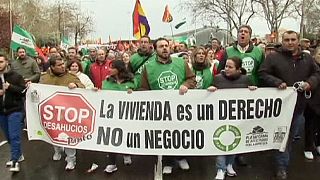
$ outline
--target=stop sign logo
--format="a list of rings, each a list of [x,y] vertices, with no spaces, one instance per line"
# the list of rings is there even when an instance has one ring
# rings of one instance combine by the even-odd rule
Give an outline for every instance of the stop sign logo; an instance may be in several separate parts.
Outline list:
[[[58,92],[44,100],[39,104],[39,111],[41,123],[42,127],[44,128],[51,139],[54,143],[74,146],[80,142],[85,139],[89,139],[94,130],[95,116],[96,113],[94,108],[90,104],[81,94],[73,93],[66,93]]]

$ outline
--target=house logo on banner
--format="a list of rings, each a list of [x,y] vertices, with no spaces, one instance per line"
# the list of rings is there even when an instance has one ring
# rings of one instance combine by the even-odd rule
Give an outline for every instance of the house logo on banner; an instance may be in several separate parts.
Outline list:
[[[230,151],[234,150],[239,144],[241,140],[241,133],[239,129],[235,126],[231,125],[222,125],[224,126],[220,126],[214,133],[213,138],[213,142],[214,144],[219,150],[227,152]]]
[[[285,126],[280,126],[275,130],[274,135],[273,142],[276,143],[282,143],[287,132],[287,127]]]
[[[83,141],[89,140],[92,138],[92,134],[94,130],[95,117],[96,111],[93,107],[81,94],[73,93],[66,93],[56,92],[56,93],[43,100],[39,105],[39,109],[40,119],[41,124],[50,138],[52,142],[59,144],[74,146]]]
[[[166,90],[175,89],[178,84],[178,78],[176,74],[171,71],[165,71],[161,73],[158,78],[158,84],[161,89]]]
[[[259,126],[257,126],[253,128],[252,132],[248,133],[246,136],[246,146],[250,147],[255,146],[267,145],[268,143],[268,132],[265,132],[263,128]]]

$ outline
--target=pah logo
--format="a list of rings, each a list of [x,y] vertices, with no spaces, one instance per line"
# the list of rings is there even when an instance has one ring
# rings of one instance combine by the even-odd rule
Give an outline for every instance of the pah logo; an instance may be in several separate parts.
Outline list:
[[[158,78],[158,84],[160,88],[164,90],[168,90],[175,89],[178,84],[178,78],[176,74],[171,71],[165,71],[161,73]]]
[[[253,128],[252,132],[248,133],[246,136],[246,146],[250,147],[254,146],[267,145],[268,143],[268,133],[264,131],[263,127],[257,126]]]
[[[242,59],[242,67],[247,71],[247,75],[251,75],[254,68],[255,61],[254,60],[252,57],[246,57]]]

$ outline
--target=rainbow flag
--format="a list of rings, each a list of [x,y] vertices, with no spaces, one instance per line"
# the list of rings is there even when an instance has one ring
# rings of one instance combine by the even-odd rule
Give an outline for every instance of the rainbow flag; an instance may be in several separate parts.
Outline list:
[[[133,35],[136,39],[140,39],[142,36],[147,35],[148,35],[150,31],[150,27],[147,19],[144,12],[140,2],[139,0],[136,0],[136,2],[133,13]]]

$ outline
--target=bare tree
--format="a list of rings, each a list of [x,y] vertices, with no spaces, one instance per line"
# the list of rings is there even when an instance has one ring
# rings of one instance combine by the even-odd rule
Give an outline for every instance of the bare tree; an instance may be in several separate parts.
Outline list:
[[[304,37],[306,32],[313,33],[314,33],[315,29],[313,28],[319,27],[318,18],[320,14],[319,12],[320,8],[319,9],[320,1],[318,0],[301,0],[296,2],[295,7],[296,11],[298,16],[300,16],[300,38],[302,38]],[[308,26],[305,25],[308,24]]]
[[[196,17],[203,17],[201,18],[211,17],[212,20],[217,21],[221,20],[227,22],[229,32],[231,36],[234,28],[238,30],[238,27],[243,24],[248,24],[250,20],[254,15],[256,13],[252,2],[254,0],[194,0],[190,1],[181,3],[184,8],[191,10],[192,14]]]
[[[85,14],[81,12],[78,5],[73,3],[68,3],[60,4],[59,1],[51,4],[44,0],[12,0],[12,5],[13,13],[17,16],[16,22],[28,31],[34,35],[39,43],[39,40],[43,42],[42,44],[48,41],[56,45],[59,44],[62,36],[72,37],[77,36],[76,39],[81,38],[79,39],[85,38],[86,35],[92,31],[93,22],[92,18],[89,14]],[[7,6],[8,3],[1,1],[0,6]]]
[[[92,16],[78,14],[76,17],[75,25],[75,32],[74,30],[75,38],[75,42],[76,46],[78,43],[78,39],[80,39],[80,41],[89,33],[92,31],[91,26],[92,28],[93,21],[91,17]]]
[[[0,4],[0,23],[1,21],[0,30],[0,54],[2,50],[3,51],[6,53],[8,53],[10,48],[11,37],[10,18],[9,8],[3,8],[6,6],[1,6]],[[12,20],[15,22],[17,20],[17,16],[15,14],[11,15],[13,16]]]
[[[282,22],[282,20],[288,17],[294,12],[293,5],[295,2],[295,0],[252,0],[258,3],[261,7],[263,11],[263,14],[259,14],[263,17],[264,17],[267,22],[268,28],[272,34],[273,31],[274,32],[276,33],[276,42],[278,42],[278,30]]]

